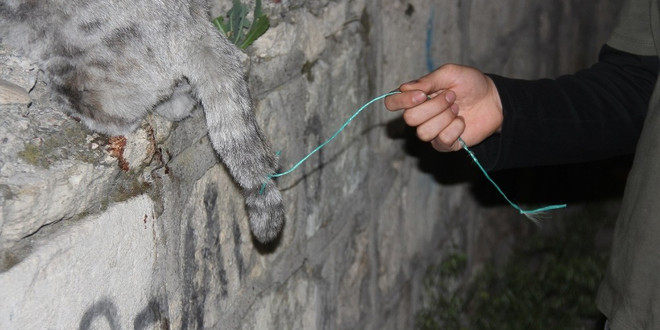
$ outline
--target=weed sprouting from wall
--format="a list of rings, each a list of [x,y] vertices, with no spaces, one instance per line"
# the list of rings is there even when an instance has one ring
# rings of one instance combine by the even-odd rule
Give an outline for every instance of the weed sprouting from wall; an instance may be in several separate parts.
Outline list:
[[[215,26],[226,35],[229,40],[240,48],[244,49],[251,45],[254,41],[266,32],[270,25],[269,21],[266,15],[262,13],[261,1],[257,0],[255,6],[253,13],[253,21],[251,22],[248,18],[249,11],[247,6],[238,0],[234,0],[232,8],[227,13],[224,17],[220,16],[216,18],[212,21]]]

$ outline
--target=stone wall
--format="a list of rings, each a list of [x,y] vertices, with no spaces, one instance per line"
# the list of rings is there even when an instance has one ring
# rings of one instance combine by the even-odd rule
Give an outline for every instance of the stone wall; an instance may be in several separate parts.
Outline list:
[[[492,255],[476,248],[484,232],[505,232],[491,240],[496,247],[522,219],[507,207],[481,205],[470,190],[470,182],[477,174],[464,155],[434,155],[405,128],[398,116],[376,104],[359,116],[339,137],[292,174],[277,181],[287,205],[287,222],[281,242],[275,248],[256,247],[251,238],[241,195],[210,147],[201,110],[177,124],[153,116],[125,139],[95,134],[54,108],[48,87],[39,79],[38,69],[6,48],[0,48],[0,70],[6,97],[0,100],[0,291],[0,329],[114,328],[333,329],[412,328],[414,313],[419,307],[420,281],[426,267],[453,249],[467,252],[473,263]],[[618,1],[463,1],[397,0],[375,1],[284,0],[264,2],[272,27],[248,50],[247,69],[259,121],[276,150],[282,150],[280,163],[286,169],[330,136],[364,102],[428,71],[428,67],[446,62],[470,63],[490,72],[523,77],[552,76],[572,71],[593,61],[602,42],[606,39]],[[217,13],[226,11],[228,0],[213,9]]]

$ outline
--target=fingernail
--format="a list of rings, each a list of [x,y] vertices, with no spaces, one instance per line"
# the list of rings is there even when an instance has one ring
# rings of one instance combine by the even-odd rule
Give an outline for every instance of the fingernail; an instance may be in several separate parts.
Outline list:
[[[412,98],[412,101],[415,103],[421,103],[427,100],[427,97],[425,93],[421,92],[420,93],[416,93]]]
[[[449,91],[445,93],[445,98],[447,102],[452,103],[455,101],[456,97],[455,93],[453,91]]]
[[[452,112],[456,115],[458,115],[459,110],[459,106],[456,104],[452,104],[450,108]]]

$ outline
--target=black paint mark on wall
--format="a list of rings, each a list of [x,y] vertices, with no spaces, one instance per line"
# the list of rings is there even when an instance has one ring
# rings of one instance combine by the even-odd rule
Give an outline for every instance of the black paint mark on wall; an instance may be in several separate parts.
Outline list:
[[[304,136],[310,136],[314,135],[316,138],[315,144],[321,145],[325,141],[325,137],[323,137],[323,123],[321,119],[318,115],[314,114],[306,121],[306,125],[305,129],[303,133]],[[323,176],[317,175],[315,185],[314,184],[313,194],[316,200],[320,200],[323,189],[320,188],[323,186],[322,177]],[[316,158],[317,170],[322,171],[325,165],[325,149],[320,149]],[[306,193],[308,193],[307,189],[308,185],[305,185]],[[304,177],[307,179],[307,176]]]
[[[413,5],[409,3],[405,11],[405,15],[409,16],[409,17],[413,15],[415,11],[414,7]]]
[[[239,280],[242,281],[244,270],[245,272],[245,265],[243,257],[240,250],[241,244],[241,232],[240,227],[237,221],[235,219],[232,229],[234,241],[234,253],[237,264],[238,270]]]
[[[79,327],[80,330],[86,330],[90,329],[93,322],[98,318],[104,318],[107,322],[110,328],[114,330],[116,329],[120,329],[119,323],[119,319],[117,309],[114,303],[110,299],[106,298],[102,298],[87,309],[83,315],[80,322]]]
[[[167,330],[170,329],[169,323],[169,319],[165,316],[166,312],[162,310],[158,301],[153,297],[149,302],[147,306],[136,316],[133,322],[135,330],[150,329],[154,329],[153,325],[159,323],[160,327],[159,328],[163,330]]]
[[[221,229],[218,205],[218,191],[215,183],[209,183],[204,192],[203,203],[206,219],[205,223],[198,225],[188,222],[184,237],[183,291],[182,314],[182,329],[197,329],[204,328],[204,318],[206,301],[209,294],[213,293],[213,288],[219,288],[220,294],[223,298],[228,296],[228,280],[221,249],[220,238]],[[196,260],[196,253],[201,253],[201,261],[199,254]],[[192,214],[187,218],[192,219]]]
[[[219,268],[218,273],[218,277],[220,281],[222,298],[228,295],[227,288],[228,283],[226,271],[224,267],[224,262],[221,251],[220,240],[220,227],[219,212],[217,206],[218,194],[216,185],[212,183],[207,186],[204,197],[204,204],[207,215],[206,233],[207,235],[206,242],[211,244],[205,244],[204,253],[204,259],[210,262],[215,262]],[[208,267],[205,268],[205,282],[209,278],[213,278],[213,276],[208,276],[210,272]]]
[[[108,298],[102,298],[98,301],[86,309],[82,317],[79,326],[79,330],[90,330],[95,323],[106,321],[110,329],[121,329],[120,323],[120,319],[117,308],[114,302]],[[152,298],[147,305],[135,318],[133,323],[136,330],[147,329],[153,329],[155,324],[159,324],[159,329],[166,330],[170,330],[169,320],[166,311],[162,310],[157,299]],[[93,328],[99,328],[97,324]]]
[[[196,275],[198,271],[198,266],[195,260],[196,242],[196,236],[192,224],[188,223],[184,238],[184,254],[183,258],[184,262],[183,269],[183,291],[182,314],[182,329],[198,329],[203,328],[204,310],[204,304],[205,298],[203,288],[200,288],[200,284],[196,282]]]

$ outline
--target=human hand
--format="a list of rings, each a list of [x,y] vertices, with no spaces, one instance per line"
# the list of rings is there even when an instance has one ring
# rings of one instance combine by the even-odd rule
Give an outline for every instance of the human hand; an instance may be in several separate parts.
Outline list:
[[[469,147],[479,143],[494,133],[500,130],[503,120],[502,106],[496,86],[490,78],[477,69],[461,65],[447,64],[439,68],[433,72],[417,80],[403,84],[399,88],[400,93],[385,97],[385,107],[391,111],[404,110],[403,118],[407,125],[416,127],[418,137],[424,141],[430,142],[437,151],[453,151],[461,149],[458,139],[460,136]]]

